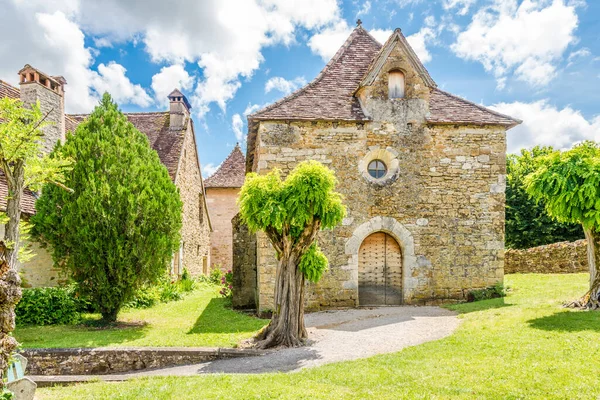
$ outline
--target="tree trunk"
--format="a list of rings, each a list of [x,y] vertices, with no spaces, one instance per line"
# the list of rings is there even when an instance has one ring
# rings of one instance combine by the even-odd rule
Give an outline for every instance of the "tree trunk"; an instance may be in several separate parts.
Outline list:
[[[279,261],[276,276],[275,288],[274,309],[272,319],[268,326],[257,336],[257,348],[268,348],[280,346],[291,347],[301,346],[308,335],[304,323],[304,277],[298,268],[300,257],[296,254],[282,254]]]
[[[593,229],[584,228],[585,236],[587,240],[587,250],[588,262],[590,273],[590,289],[582,298],[567,305],[573,307],[589,309],[593,310],[600,309],[600,274],[598,270],[598,262],[600,262],[600,233]]]
[[[21,214],[20,205],[24,184],[24,171],[21,165],[14,169],[15,175],[11,176],[5,175],[9,183],[9,193],[7,201],[7,214],[9,221],[6,227],[4,240],[0,242],[0,374],[3,379],[11,356],[18,346],[18,342],[10,334],[15,328],[15,306],[21,298],[21,281],[17,270],[17,266],[20,241],[19,226]]]

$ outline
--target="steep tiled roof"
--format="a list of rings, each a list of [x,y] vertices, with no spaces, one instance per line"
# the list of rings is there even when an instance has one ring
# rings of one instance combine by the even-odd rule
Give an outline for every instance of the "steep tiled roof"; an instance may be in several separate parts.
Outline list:
[[[35,207],[36,197],[34,193],[27,189],[25,189],[23,195],[21,199],[21,209],[22,213],[29,215],[35,214]],[[6,211],[7,202],[8,196],[8,188],[6,178],[3,172],[0,171],[0,211]]]
[[[430,114],[426,120],[431,123],[452,124],[497,125],[509,127],[513,127],[521,123],[521,121],[486,108],[451,94],[434,87],[431,92],[429,108]]]
[[[20,98],[20,90],[4,81],[0,80],[0,98],[9,97],[9,98],[18,99]]]
[[[245,178],[245,158],[238,144],[236,146],[233,150],[217,170],[210,177],[205,180],[205,187],[210,188],[238,188],[243,185]]]
[[[381,44],[359,25],[352,33],[344,44],[314,81],[301,89],[277,102],[249,116],[250,119],[260,120],[279,119],[295,119],[362,120],[367,119],[353,93],[361,81],[375,56],[381,48]]]
[[[185,134],[185,130],[169,130],[170,115],[169,112],[145,112],[143,113],[124,113],[128,119],[137,129],[148,137],[150,145],[158,154],[162,163],[166,166],[173,181],[176,174]],[[78,114],[65,116],[73,121],[72,130],[88,116],[87,114]],[[67,131],[69,127],[67,123]]]

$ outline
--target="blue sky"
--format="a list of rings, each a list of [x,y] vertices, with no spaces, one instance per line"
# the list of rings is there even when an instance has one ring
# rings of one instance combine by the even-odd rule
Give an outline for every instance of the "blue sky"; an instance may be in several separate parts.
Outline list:
[[[142,2],[111,0],[0,0],[0,7],[8,13],[0,30],[0,79],[16,84],[16,73],[26,62],[52,75],[64,75],[68,81],[66,102],[67,112],[87,112],[94,106],[100,93],[108,90],[125,111],[153,111],[166,109],[165,95],[177,85],[192,102],[200,156],[206,176],[225,158],[237,141],[244,143],[247,113],[276,100],[313,79],[355,26],[356,18],[380,41],[384,41],[394,28],[400,27],[440,88],[524,120],[524,124],[508,133],[509,152],[540,143],[565,148],[583,139],[600,140],[600,2],[591,0],[372,0],[368,1],[304,0],[181,0],[176,3],[154,0]]]

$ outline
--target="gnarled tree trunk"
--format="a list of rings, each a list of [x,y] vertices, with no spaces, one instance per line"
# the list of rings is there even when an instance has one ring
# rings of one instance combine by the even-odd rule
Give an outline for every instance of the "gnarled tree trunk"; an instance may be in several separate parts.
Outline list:
[[[278,264],[276,273],[274,299],[274,307],[272,319],[268,326],[256,336],[257,348],[268,348],[280,346],[291,347],[301,346],[308,336],[304,320],[304,300],[305,278],[299,267],[300,262],[303,255],[314,241],[320,228],[320,221],[316,220],[306,227],[299,238],[293,239],[285,227],[282,234],[272,231],[266,232],[278,255]]]
[[[0,242],[0,374],[3,379],[11,356],[18,346],[18,342],[10,334],[15,328],[15,307],[21,298],[20,278],[17,269],[17,261],[20,237],[19,230],[20,212],[20,205],[24,184],[24,173],[23,168],[15,168],[16,175],[6,176],[10,181],[9,187],[18,189],[10,192],[7,201],[7,214],[9,221],[6,228],[4,240]]]
[[[593,310],[600,309],[600,274],[598,270],[598,262],[600,262],[600,232],[598,232],[594,229],[588,229],[584,227],[584,231],[587,242],[587,250],[588,262],[590,273],[590,289],[582,298],[567,305],[573,307],[589,309]]]

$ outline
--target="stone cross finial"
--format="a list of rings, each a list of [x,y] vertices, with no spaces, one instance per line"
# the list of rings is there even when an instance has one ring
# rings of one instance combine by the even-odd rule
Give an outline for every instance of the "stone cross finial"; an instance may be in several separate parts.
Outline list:
[[[359,19],[356,21],[357,27],[359,27],[363,24],[362,23],[361,19]]]

